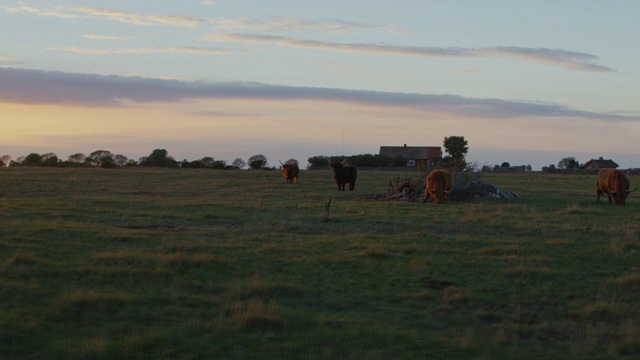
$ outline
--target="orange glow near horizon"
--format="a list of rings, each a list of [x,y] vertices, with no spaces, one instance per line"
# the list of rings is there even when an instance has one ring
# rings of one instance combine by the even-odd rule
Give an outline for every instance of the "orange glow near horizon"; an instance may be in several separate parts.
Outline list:
[[[225,99],[193,101],[174,103],[131,104],[120,107],[80,107],[53,105],[0,104],[0,111],[4,119],[0,136],[0,154],[12,151],[55,152],[61,157],[77,152],[86,152],[103,149],[125,154],[148,155],[154,148],[170,146],[170,152],[214,154],[225,153],[268,152],[272,149],[289,148],[299,152],[308,151],[310,156],[323,154],[332,155],[341,153],[345,144],[358,153],[376,153],[381,145],[441,146],[444,136],[463,135],[472,150],[485,149],[505,151],[567,151],[567,156],[576,151],[600,153],[617,147],[621,138],[632,143],[630,138],[639,131],[638,125],[627,123],[607,124],[593,120],[580,120],[601,131],[596,136],[587,136],[575,132],[576,123],[570,119],[498,119],[462,118],[446,113],[430,113],[407,109],[355,105],[338,102],[304,101],[266,101]],[[612,133],[623,134],[616,138]]]

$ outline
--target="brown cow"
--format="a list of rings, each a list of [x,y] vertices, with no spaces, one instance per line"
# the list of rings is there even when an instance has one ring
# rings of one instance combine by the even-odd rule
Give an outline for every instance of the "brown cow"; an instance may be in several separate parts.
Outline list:
[[[621,171],[611,168],[603,168],[598,174],[596,194],[597,203],[599,201],[602,194],[607,194],[609,203],[612,203],[612,197],[616,205],[625,205],[626,197],[632,192],[637,190],[637,186],[634,190],[629,191],[629,181],[626,175]]]
[[[452,186],[452,175],[450,171],[446,170],[433,170],[428,176],[426,180],[425,194],[424,199],[421,203],[425,203],[428,200],[430,196],[433,196],[436,204],[440,204],[446,202],[449,196],[449,192]]]
[[[282,173],[284,178],[286,179],[287,183],[298,183],[299,172],[299,168],[298,164],[291,162],[290,164],[289,162],[284,164],[281,163],[282,167]]]

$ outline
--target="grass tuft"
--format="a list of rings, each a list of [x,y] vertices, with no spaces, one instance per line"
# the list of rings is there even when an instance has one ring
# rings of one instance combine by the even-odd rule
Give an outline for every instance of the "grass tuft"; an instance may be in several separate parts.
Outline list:
[[[12,268],[17,267],[23,267],[34,266],[42,264],[43,260],[35,256],[25,253],[21,252],[17,252],[11,257],[6,261],[3,267],[3,271],[5,272]]]
[[[59,297],[55,306],[53,314],[57,315],[58,318],[66,320],[79,321],[92,319],[103,318],[115,312],[124,305],[133,303],[135,298],[131,295],[120,292],[99,292],[91,290],[77,290],[68,292]]]
[[[272,301],[266,303],[261,299],[252,299],[248,301],[236,302],[230,305],[223,313],[223,318],[218,320],[218,326],[225,325],[234,330],[241,331],[245,331],[284,330],[286,323],[281,314],[281,309]]]

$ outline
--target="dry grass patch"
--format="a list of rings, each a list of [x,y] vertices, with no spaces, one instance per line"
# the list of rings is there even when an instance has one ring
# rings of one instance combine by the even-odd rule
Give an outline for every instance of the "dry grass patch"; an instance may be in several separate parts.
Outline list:
[[[542,275],[547,276],[558,274],[558,271],[549,268],[545,266],[542,267],[521,263],[518,265],[506,268],[503,271],[506,275],[512,277],[525,278],[534,276],[538,276]]]
[[[253,331],[270,330],[284,330],[286,322],[282,315],[283,312],[273,300],[266,303],[261,299],[251,299],[247,301],[241,301],[230,304],[223,312],[216,325],[219,328],[229,328],[235,330]]]
[[[618,291],[623,292],[627,292],[640,293],[640,273],[633,273],[635,274],[630,274],[619,277],[612,280],[612,284],[615,286]]]
[[[637,226],[635,225],[621,228],[612,238],[610,247],[611,251],[615,254],[631,253],[636,252],[640,252],[640,233]]]
[[[585,320],[610,323],[624,320],[632,309],[628,305],[617,303],[610,301],[608,302],[603,301],[585,305],[579,308],[570,310],[568,314],[570,318],[578,320]]]
[[[264,300],[270,300],[277,297],[294,298],[298,298],[303,295],[302,291],[294,287],[286,285],[275,283],[257,276],[254,276],[247,280],[233,285],[225,291],[222,296],[225,303],[233,303],[239,301],[253,300],[257,299]]]
[[[111,267],[124,267],[143,270],[155,269],[156,271],[169,270],[186,270],[200,267],[207,264],[216,263],[221,261],[211,254],[205,253],[190,254],[182,252],[168,253],[159,253],[151,251],[148,252],[143,250],[132,251],[125,249],[121,249],[116,251],[97,254],[92,257],[91,262],[94,265],[99,265]]]
[[[54,314],[63,319],[77,321],[102,317],[127,304],[131,303],[136,299],[132,295],[120,292],[99,292],[91,290],[75,290],[64,294],[57,299]]]
[[[507,245],[498,245],[486,246],[479,249],[478,248],[478,252],[483,255],[504,257],[507,256],[518,256],[522,254],[522,249],[520,246],[513,244],[509,244]]]
[[[19,267],[24,267],[35,266],[43,264],[44,260],[36,256],[29,254],[21,252],[17,252],[11,257],[7,260],[2,268],[4,273],[5,272],[12,268]]]
[[[387,246],[382,245],[378,244],[370,244],[366,248],[361,254],[362,257],[377,260],[383,260],[392,257],[393,255],[389,250]]]

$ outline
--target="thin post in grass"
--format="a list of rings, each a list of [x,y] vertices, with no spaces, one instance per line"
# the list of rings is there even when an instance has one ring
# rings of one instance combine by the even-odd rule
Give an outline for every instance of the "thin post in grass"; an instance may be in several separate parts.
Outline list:
[[[325,205],[325,222],[328,222],[330,215],[330,210],[332,198],[330,197],[328,201]]]

